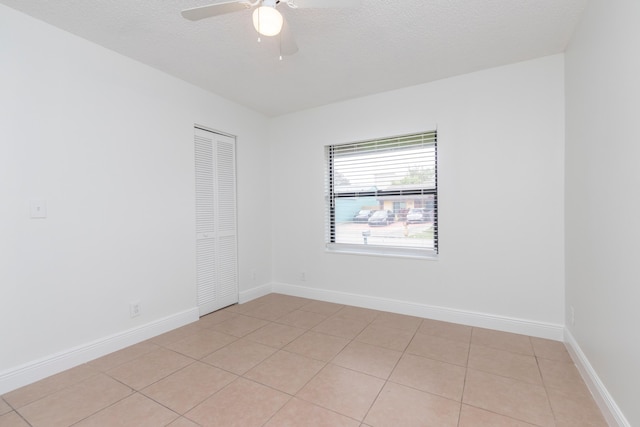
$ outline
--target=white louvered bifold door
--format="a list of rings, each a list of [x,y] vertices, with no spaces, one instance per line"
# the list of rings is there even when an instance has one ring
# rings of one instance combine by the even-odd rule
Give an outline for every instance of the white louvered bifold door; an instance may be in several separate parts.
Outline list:
[[[197,299],[199,310],[201,316],[216,310],[238,302],[237,243],[236,216],[236,182],[235,159],[235,140],[231,137],[196,128],[195,133],[196,210]]]

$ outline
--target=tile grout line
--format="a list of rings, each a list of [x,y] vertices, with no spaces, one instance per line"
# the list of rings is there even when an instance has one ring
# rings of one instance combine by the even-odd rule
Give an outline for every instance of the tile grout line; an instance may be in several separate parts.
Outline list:
[[[554,410],[549,394],[548,387],[544,378],[541,367],[540,368],[539,357],[535,354],[536,365],[538,369],[542,383],[542,385],[544,389],[547,402],[551,411],[554,423],[557,423],[556,411]],[[534,349],[534,355],[535,353],[535,346]],[[533,348],[533,344],[532,342],[532,346]]]
[[[354,342],[356,342],[356,338],[368,327],[373,323],[378,316],[378,313],[376,313],[375,317],[370,321],[353,337],[348,340],[350,341],[328,361],[323,368],[324,369],[329,365],[337,366],[357,373],[364,374],[363,372],[358,371],[348,368],[343,367],[332,363],[344,349]],[[346,416],[357,421],[362,425],[368,413],[380,394],[386,383],[386,379],[385,382],[376,395],[371,404],[363,416],[361,420],[342,414],[340,415]],[[348,305],[343,307],[331,316],[330,315],[327,319],[333,318]],[[318,405],[317,403],[309,402],[310,403]],[[324,408],[331,410],[332,412],[336,412],[328,408]],[[359,319],[351,319],[354,320],[361,320]],[[311,381],[311,378],[307,383]],[[343,336],[339,338],[344,338]],[[378,377],[372,376],[376,378]]]
[[[464,394],[466,389],[467,383],[467,378],[469,370],[469,359],[470,355],[473,336],[475,329],[476,328],[472,327],[471,332],[469,336],[469,343],[467,353],[465,368],[465,375],[464,375],[462,391],[460,398],[460,407],[458,415],[458,419],[457,426],[459,427],[460,425],[464,399]]]
[[[1,397],[0,395],[0,400],[6,404],[10,409],[9,411],[1,415],[0,416],[1,417],[7,416],[9,414],[13,412],[14,413],[21,419],[30,427],[32,427],[32,424],[25,419],[23,415],[19,412],[17,408],[16,408],[7,401],[4,399],[4,395],[2,395]],[[26,406],[28,405],[23,405]]]
[[[369,413],[377,401],[380,395],[389,382],[393,383],[390,379],[398,365],[402,359],[402,357],[406,354],[406,350],[417,334],[419,329],[423,322],[422,319],[418,326],[413,333],[411,338],[405,346],[404,350],[400,353],[402,353],[394,365],[382,386],[366,412],[361,422],[363,424]]]

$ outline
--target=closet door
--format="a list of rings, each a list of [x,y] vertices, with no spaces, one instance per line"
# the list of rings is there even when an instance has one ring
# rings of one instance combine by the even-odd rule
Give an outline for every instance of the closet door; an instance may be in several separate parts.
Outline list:
[[[238,302],[239,297],[237,265],[236,192],[235,139],[231,137],[202,129],[196,128],[195,133],[196,210],[197,302],[201,316]]]

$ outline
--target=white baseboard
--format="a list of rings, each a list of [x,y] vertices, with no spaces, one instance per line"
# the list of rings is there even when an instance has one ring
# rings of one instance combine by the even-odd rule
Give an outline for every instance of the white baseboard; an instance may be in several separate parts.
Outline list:
[[[580,373],[590,391],[609,425],[613,427],[632,427],[602,382],[570,331],[565,328],[565,342],[570,354]]]
[[[76,366],[121,349],[198,320],[199,316],[197,308],[192,308],[140,326],[78,346],[22,365],[5,371],[0,372],[0,395]]]
[[[281,283],[272,283],[270,287],[272,292],[349,305],[444,321],[496,330],[521,334],[560,341],[564,340],[564,325],[554,324],[468,311],[428,305],[405,301],[320,289],[299,286]]]
[[[240,304],[248,302],[252,300],[268,294],[272,292],[272,286],[269,282],[269,284],[261,285],[239,293],[239,302]]]

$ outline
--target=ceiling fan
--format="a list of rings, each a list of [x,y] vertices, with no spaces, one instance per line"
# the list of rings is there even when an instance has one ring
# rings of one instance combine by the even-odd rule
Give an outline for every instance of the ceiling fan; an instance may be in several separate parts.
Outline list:
[[[291,9],[304,8],[331,8],[354,7],[358,6],[362,0],[231,0],[183,10],[181,13],[184,18],[195,21],[207,18],[254,8],[253,17],[253,24],[259,35],[258,42],[261,35],[269,37],[279,36],[280,54],[280,60],[283,55],[292,55],[298,51],[297,45],[282,14],[277,9],[278,5],[285,4]]]

